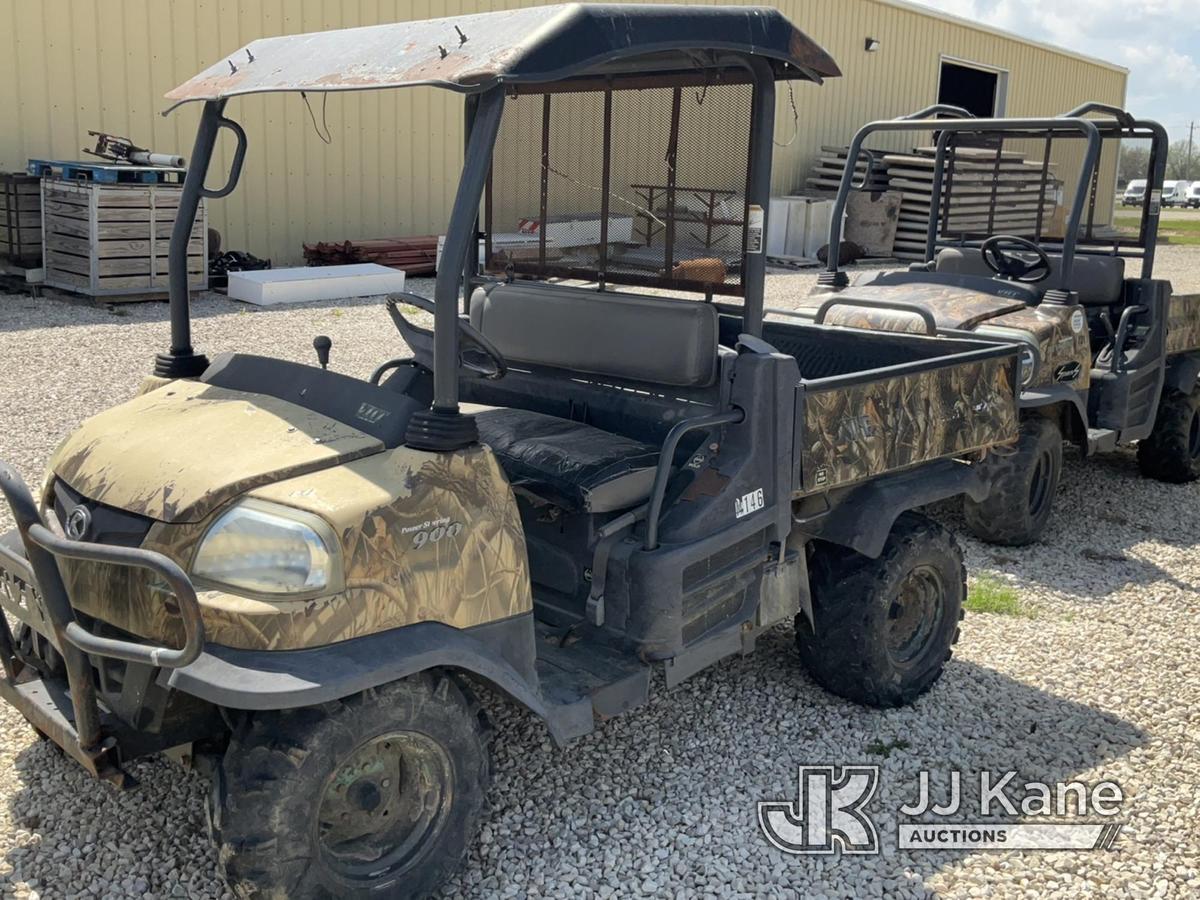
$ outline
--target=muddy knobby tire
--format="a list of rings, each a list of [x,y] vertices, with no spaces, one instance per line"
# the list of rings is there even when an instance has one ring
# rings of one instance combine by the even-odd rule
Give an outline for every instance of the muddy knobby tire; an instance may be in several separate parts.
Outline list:
[[[844,548],[821,544],[809,563],[815,629],[802,614],[796,621],[796,641],[802,661],[817,683],[835,695],[872,707],[888,708],[906,705],[930,689],[940,676],[958,638],[967,586],[962,552],[951,533],[922,514],[907,512],[898,518],[880,556],[874,560]],[[927,631],[918,648],[900,653],[892,642],[902,592],[914,577],[923,583],[936,581],[940,589],[935,614],[925,619]]]
[[[1047,418],[1034,415],[1021,423],[1018,441],[1011,453],[994,455],[985,462],[993,489],[985,500],[977,503],[967,496],[964,500],[964,516],[971,532],[980,539],[990,543],[1011,546],[1030,544],[1040,539],[1049,521],[1062,472],[1063,438],[1058,424]]]
[[[490,750],[491,730],[479,703],[459,677],[433,670],[321,706],[256,714],[235,733],[214,778],[209,814],[219,869],[236,896],[247,898],[425,897],[461,865],[475,837],[491,774]],[[318,819],[327,790],[359,748],[392,733],[401,731],[427,736],[441,746],[449,760],[449,803],[442,823],[414,858],[398,869],[349,877],[333,862],[319,838]]]
[[[1168,388],[1162,393],[1152,434],[1137,444],[1137,457],[1140,470],[1144,476],[1170,483],[1186,483],[1200,478],[1200,388],[1187,394]]]

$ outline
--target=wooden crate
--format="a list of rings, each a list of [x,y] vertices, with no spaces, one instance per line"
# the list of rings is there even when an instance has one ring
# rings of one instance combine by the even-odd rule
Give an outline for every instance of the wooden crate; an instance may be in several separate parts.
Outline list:
[[[39,179],[22,173],[0,173],[0,256],[19,265],[40,265],[42,257],[42,230]]]
[[[45,177],[41,181],[45,284],[95,297],[109,298],[164,295],[168,288],[168,247],[182,191],[180,184],[118,184],[76,181]],[[202,198],[188,245],[188,279],[190,290],[207,290],[207,229],[206,208]]]

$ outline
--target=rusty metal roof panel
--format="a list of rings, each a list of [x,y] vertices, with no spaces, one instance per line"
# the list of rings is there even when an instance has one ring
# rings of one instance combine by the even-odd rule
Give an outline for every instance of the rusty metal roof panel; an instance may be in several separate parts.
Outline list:
[[[431,85],[470,93],[501,83],[532,83],[631,70],[642,57],[649,71],[702,69],[712,50],[761,56],[770,61],[778,78],[805,78],[816,81],[841,74],[830,56],[775,9],[764,7],[694,7],[659,4],[561,4],[557,5],[257,39],[166,94],[173,101],[213,100],[251,93],[290,91],[336,91]]]

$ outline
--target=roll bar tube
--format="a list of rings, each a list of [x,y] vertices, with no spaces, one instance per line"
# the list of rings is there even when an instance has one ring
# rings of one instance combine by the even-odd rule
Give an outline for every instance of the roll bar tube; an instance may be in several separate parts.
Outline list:
[[[939,115],[944,115],[959,119],[976,118],[973,114],[962,107],[946,104],[935,104],[913,113],[904,116],[898,117],[897,121],[908,121],[929,119]]]
[[[154,374],[166,378],[185,378],[198,376],[209,365],[205,355],[195,353],[191,341],[188,274],[187,268],[188,246],[201,198],[223,198],[234,190],[240,177],[247,147],[247,137],[241,126],[223,115],[225,100],[205,102],[184,181],[177,213],[172,229],[168,253],[168,278],[170,317],[170,352],[156,356]],[[231,131],[235,136],[236,144],[230,172],[222,188],[211,190],[204,185],[217,138],[222,128]]]
[[[1101,113],[1112,116],[1122,127],[1131,128],[1135,126],[1136,122],[1133,116],[1125,110],[1117,106],[1095,101],[1089,101],[1063,114],[1061,118],[1081,118],[1091,113]]]
[[[1095,122],[1081,118],[931,119],[902,118],[868,123],[857,132],[851,143],[831,219],[827,271],[820,276],[819,284],[829,287],[843,287],[849,280],[839,266],[841,223],[853,185],[854,173],[866,139],[876,133],[927,130],[941,132],[939,146],[952,134],[997,131],[1021,131],[1078,132],[1086,138],[1087,144],[1080,177],[1068,222],[1059,282],[1063,289],[1069,284],[1074,255],[1075,238],[1085,205],[1092,171],[1099,160],[1101,137]],[[940,181],[935,174],[939,191]],[[941,166],[934,166],[939,173]]]
[[[458,294],[467,252],[477,246],[477,227],[478,212],[504,107],[504,90],[497,86],[481,94],[474,113],[461,176],[448,225],[442,257],[450,263],[438,269],[434,293],[434,388],[433,411],[444,414],[458,413]]]
[[[771,66],[761,57],[750,57],[745,61],[753,76],[754,84],[751,113],[749,155],[747,179],[746,206],[760,206],[763,216],[763,227],[758,252],[743,252],[743,332],[762,337],[766,260],[766,223],[769,215],[775,118],[775,82]],[[750,232],[748,225],[743,231],[744,241]]]

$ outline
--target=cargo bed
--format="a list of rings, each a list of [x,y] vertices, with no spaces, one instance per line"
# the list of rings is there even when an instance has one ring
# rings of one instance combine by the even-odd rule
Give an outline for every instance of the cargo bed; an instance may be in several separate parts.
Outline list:
[[[962,456],[1017,439],[1018,347],[1011,345],[832,327],[801,321],[771,321],[764,323],[763,338],[776,349],[795,358],[802,374],[795,393],[796,406],[793,463],[793,491],[798,495],[829,490],[941,458]],[[722,316],[721,342],[731,346],[736,340],[737,318]]]

